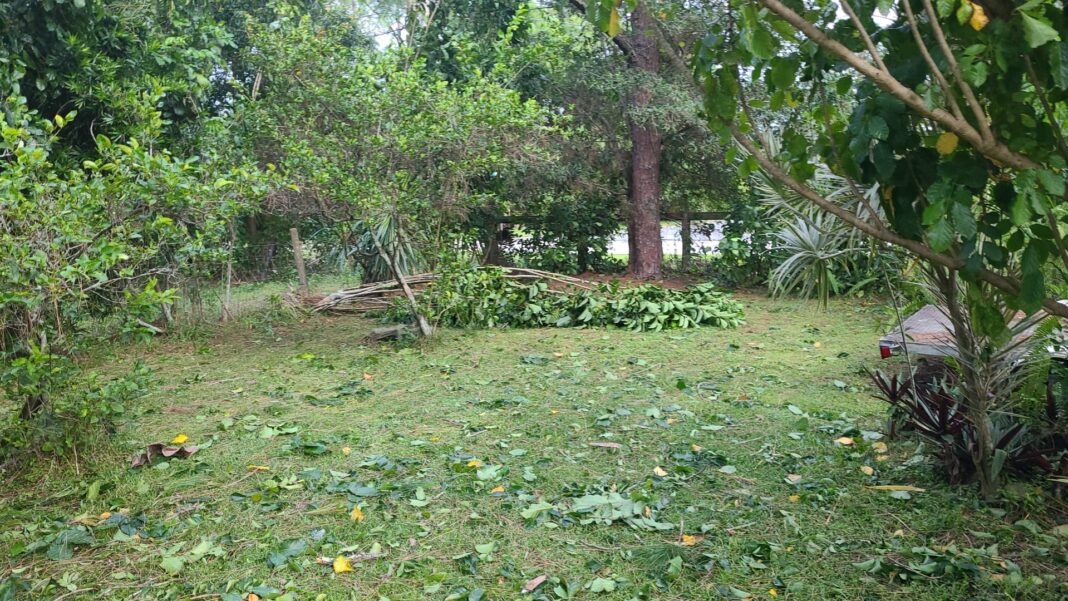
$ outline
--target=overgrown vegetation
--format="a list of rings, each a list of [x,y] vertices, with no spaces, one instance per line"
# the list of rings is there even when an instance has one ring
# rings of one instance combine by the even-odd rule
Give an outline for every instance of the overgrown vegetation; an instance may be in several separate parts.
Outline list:
[[[159,98],[146,95],[142,111],[147,121],[140,130],[148,139],[133,137],[114,142],[100,132],[95,139],[95,158],[74,166],[56,161],[54,145],[65,126],[76,119],[75,111],[46,120],[30,109],[21,93],[20,71],[12,78],[3,78],[5,117],[0,150],[4,162],[0,177],[0,352],[6,362],[0,372],[0,387],[19,408],[6,414],[2,424],[5,451],[43,441],[41,450],[60,453],[73,449],[80,431],[108,421],[138,384],[134,381],[88,388],[74,377],[79,373],[71,354],[98,339],[99,333],[85,328],[87,320],[115,317],[117,324],[107,333],[135,341],[160,330],[150,323],[161,319],[173,301],[176,287],[182,280],[203,275],[206,267],[221,263],[220,246],[228,223],[252,200],[263,177],[253,168],[227,166],[223,163],[178,158],[151,148],[163,125],[160,114],[148,105]]]
[[[296,599],[300,597],[444,598],[709,597],[1064,596],[1066,437],[1061,381],[1043,396],[1034,373],[1061,360],[1041,347],[1055,317],[1068,317],[1067,203],[1068,23],[1062,2],[716,0],[704,3],[657,0],[538,2],[519,0],[50,0],[0,2],[0,472],[11,502],[0,507],[0,539],[13,563],[0,576],[0,598]],[[873,383],[891,407],[893,441],[879,433],[860,354],[878,332],[853,329],[875,311],[899,319],[927,301],[944,308],[953,338],[941,378],[874,376]],[[424,341],[357,349],[367,322],[311,314],[326,274],[339,286],[387,279],[366,306],[379,310],[403,292],[386,317],[415,321]],[[663,282],[663,218],[681,223],[680,281]],[[585,280],[514,281],[493,264],[596,273]],[[777,301],[755,299],[758,329],[723,287],[764,287]],[[695,258],[691,237],[696,221],[725,235],[714,252]],[[218,331],[245,344],[217,365]],[[781,299],[800,296],[834,312],[810,314]],[[857,302],[890,291],[892,309]],[[593,284],[625,267],[624,284]],[[347,581],[362,561],[374,580]],[[236,298],[248,298],[259,311],[235,311]],[[405,337],[400,325],[373,334]]]

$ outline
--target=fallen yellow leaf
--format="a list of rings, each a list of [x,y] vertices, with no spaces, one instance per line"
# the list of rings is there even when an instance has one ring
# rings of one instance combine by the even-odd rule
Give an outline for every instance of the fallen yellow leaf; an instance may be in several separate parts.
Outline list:
[[[875,471],[871,466],[865,465],[860,468],[863,473],[869,476],[873,475]]]
[[[656,466],[653,471],[654,474],[659,477],[666,477],[669,473],[661,467],[660,466]]]
[[[247,468],[250,471],[256,472],[259,471],[269,471],[271,467],[263,465],[248,465]]]
[[[343,447],[342,450],[343,455],[347,456],[351,454],[352,450],[350,447]]]
[[[699,445],[695,444],[692,444],[691,447],[692,451],[696,453],[700,453],[703,449],[704,448]]]
[[[652,514],[651,507],[647,506],[644,507],[643,513],[644,517],[649,518],[651,518]]]
[[[835,440],[835,443],[845,446],[853,445],[854,441],[852,438],[843,436]]]
[[[104,511],[106,512],[101,513],[99,517],[100,520],[105,520],[111,517],[112,513],[108,511]]]
[[[801,475],[797,474],[788,474],[786,478],[790,483],[794,483],[795,484],[801,481],[803,477]]]
[[[372,380],[373,376],[369,373],[364,372],[362,375],[363,380],[368,381]]]
[[[881,462],[885,461],[889,459],[889,455],[882,454],[884,455],[878,455],[875,457],[876,461]]]
[[[956,134],[952,132],[943,132],[938,138],[936,144],[936,149],[939,154],[944,155],[948,155],[954,152],[958,145],[959,140]]]
[[[564,355],[564,353],[559,352],[555,352],[554,351],[553,356],[557,358],[562,358]]]
[[[354,506],[350,513],[350,517],[352,521],[358,522],[362,522],[365,518],[364,514],[359,506]]]
[[[188,436],[184,434],[179,434],[173,439],[170,444],[179,445],[183,444],[189,440]]]
[[[554,409],[550,411],[551,415],[555,415],[559,414],[559,410]]]
[[[700,536],[682,534],[681,539],[681,546],[694,546],[698,543],[702,541],[704,537]]]
[[[472,459],[467,463],[467,467],[477,468],[482,466],[482,462],[480,460],[476,459]]]
[[[878,453],[887,453],[888,449],[887,444],[881,441],[873,442],[872,448]]]
[[[261,601],[261,599],[257,594],[253,593],[249,593],[246,597],[247,601]]]
[[[864,487],[871,490],[892,491],[919,492],[925,492],[925,489],[909,485],[874,485],[872,486],[866,486]]]
[[[777,597],[778,595],[777,589],[773,588],[772,588],[768,590],[768,592],[769,596],[773,597]]]
[[[817,341],[813,343],[814,348],[821,348],[822,344],[820,341]]]
[[[338,556],[333,562],[332,566],[335,573],[341,573],[353,571],[352,563],[346,556]]]
[[[789,501],[795,503],[800,501],[800,496],[798,495],[790,495],[788,498]]]
[[[982,6],[974,2],[970,2],[972,9],[972,14],[969,20],[969,23],[974,30],[979,31],[985,27],[989,22],[989,17],[986,15],[985,10]]]
[[[505,489],[503,485],[499,485],[491,489],[490,493],[493,494],[504,493]]]

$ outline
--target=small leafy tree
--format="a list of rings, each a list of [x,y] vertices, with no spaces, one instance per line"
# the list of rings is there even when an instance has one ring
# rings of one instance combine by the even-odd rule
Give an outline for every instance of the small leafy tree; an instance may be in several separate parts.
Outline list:
[[[404,48],[381,52],[345,43],[346,30],[342,27],[327,28],[307,17],[281,19],[276,27],[256,29],[251,59],[263,75],[263,98],[246,102],[240,113],[263,159],[278,161],[297,192],[315,199],[329,219],[363,223],[379,253],[399,280],[404,275],[396,265],[397,246],[379,238],[377,225],[389,219],[397,241],[408,240],[431,257],[446,247],[470,211],[491,201],[485,181],[506,177],[523,162],[541,160],[540,138],[552,130],[552,118],[536,102],[523,100],[500,82],[509,74],[474,72],[461,83],[452,83],[427,70],[423,62]]]
[[[1053,290],[1068,277],[1068,257],[1063,232],[1066,219],[1064,168],[1068,167],[1068,149],[1061,124],[1068,98],[1068,45],[1061,39],[1068,31],[1068,20],[1055,2],[1035,0],[1022,4],[960,0],[842,1],[734,0],[724,20],[714,25],[699,51],[698,72],[705,85],[709,118],[748,153],[746,170],[760,169],[823,211],[878,240],[894,244],[927,262],[955,292],[958,277],[969,283],[967,295],[945,294],[960,334],[957,342],[962,356],[974,354],[970,340],[1003,339],[1014,309],[1068,317],[1068,306],[1058,303]],[[852,208],[827,197],[814,183],[821,162],[858,191]],[[819,126],[802,128],[754,119],[754,110],[799,105],[810,107],[808,122]],[[980,436],[974,454],[984,495],[989,496],[998,487],[990,465],[994,454],[990,436]],[[989,419],[990,404],[978,397],[968,399],[967,416],[981,430]],[[778,129],[784,146],[777,154],[761,142],[762,129]],[[877,186],[876,200],[858,193]],[[968,390],[983,395],[982,385]],[[985,372],[974,365],[969,374]]]
[[[959,272],[964,278],[987,283],[1013,306],[1031,312],[1043,308],[1056,315],[1068,316],[1068,308],[1052,298],[1049,274],[1062,282],[1068,271],[1068,257],[1063,237],[1066,153],[1060,121],[1068,85],[1063,69],[1065,17],[1048,2],[1033,1],[1019,7],[996,3],[987,8],[967,1],[842,2],[847,19],[838,19],[835,4],[740,0],[730,4],[729,17],[715,26],[701,46],[699,72],[707,84],[709,117],[750,153],[747,170],[758,166],[811,203],[876,239],[895,244],[930,263]],[[751,90],[756,85],[768,90],[766,109],[804,103],[818,128],[789,128],[782,124],[783,151],[775,158],[760,141],[760,124],[750,117],[760,107]],[[853,210],[832,202],[811,183],[821,161],[860,190],[878,184],[880,206]],[[992,332],[1006,328],[993,299],[977,299],[981,329]]]
[[[254,171],[202,165],[195,159],[181,159],[153,148],[150,141],[131,137],[121,142],[97,134],[95,158],[74,166],[51,152],[59,131],[75,118],[74,112],[45,119],[29,109],[20,91],[19,72],[0,75],[6,91],[0,106],[5,117],[0,136],[0,357],[3,361],[0,384],[7,398],[16,403],[20,420],[42,423],[57,418],[97,420],[110,406],[89,389],[71,387],[71,378],[78,372],[71,354],[96,338],[85,325],[94,318],[115,318],[122,334],[136,338],[144,335],[163,306],[173,302],[175,291],[165,283],[177,280],[184,270],[218,262],[225,254],[221,240],[228,220],[241,210],[259,182]],[[144,113],[158,133],[161,122],[160,112],[145,108]]]

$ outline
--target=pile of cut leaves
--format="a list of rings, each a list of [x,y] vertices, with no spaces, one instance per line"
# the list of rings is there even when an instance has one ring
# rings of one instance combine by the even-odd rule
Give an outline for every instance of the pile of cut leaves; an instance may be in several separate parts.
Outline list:
[[[650,284],[622,288],[618,282],[598,285],[594,288],[553,289],[545,280],[528,281],[509,278],[503,269],[481,267],[443,273],[418,294],[419,301],[428,316],[441,325],[465,328],[504,327],[615,327],[639,331],[694,328],[704,326],[726,328],[741,325],[744,315],[742,305],[708,283],[677,290]],[[396,319],[407,315],[407,307],[397,305],[389,314]]]

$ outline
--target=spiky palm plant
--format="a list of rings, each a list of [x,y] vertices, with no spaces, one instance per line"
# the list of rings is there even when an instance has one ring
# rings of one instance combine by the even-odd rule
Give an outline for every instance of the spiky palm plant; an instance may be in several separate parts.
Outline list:
[[[777,248],[788,253],[786,259],[772,270],[769,279],[772,294],[778,296],[791,292],[795,292],[806,298],[816,298],[821,308],[826,308],[831,295],[841,292],[839,281],[835,274],[849,272],[853,265],[853,256],[865,249],[852,246],[849,232],[833,222],[838,219],[824,214],[817,214],[807,219],[794,215],[776,235],[778,242]]]
[[[788,253],[787,258],[770,273],[769,282],[772,294],[778,296],[796,292],[805,298],[816,298],[821,308],[826,308],[831,295],[841,293],[838,275],[849,273],[855,266],[855,258],[864,252],[878,252],[876,248],[855,229],[815,206],[762,170],[757,170],[752,180],[753,192],[765,215],[781,222],[782,228],[776,235],[778,242],[777,249]],[[819,163],[808,185],[823,196],[861,215],[876,219],[883,218],[877,195],[878,186],[861,189],[847,179],[832,172],[828,166]],[[780,156],[781,143],[776,137],[769,135],[764,137],[764,146],[770,156]]]

